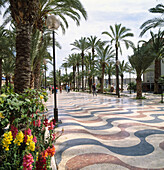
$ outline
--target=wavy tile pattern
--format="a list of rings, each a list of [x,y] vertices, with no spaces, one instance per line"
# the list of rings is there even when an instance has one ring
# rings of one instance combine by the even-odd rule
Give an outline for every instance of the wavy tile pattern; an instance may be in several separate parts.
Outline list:
[[[160,99],[156,99],[150,96],[147,100],[137,101],[128,97],[123,97],[119,99],[114,97],[99,95],[94,97],[90,94],[82,93],[76,93],[72,92],[67,94],[67,93],[58,94],[58,100],[59,118],[62,122],[59,126],[57,130],[64,129],[64,134],[56,141],[56,152],[55,156],[58,167],[59,170],[96,170],[112,169],[119,170],[129,169],[132,170],[164,170],[164,105],[159,103]],[[49,101],[48,106],[49,110],[47,114],[49,118],[53,117],[53,112],[52,101]]]

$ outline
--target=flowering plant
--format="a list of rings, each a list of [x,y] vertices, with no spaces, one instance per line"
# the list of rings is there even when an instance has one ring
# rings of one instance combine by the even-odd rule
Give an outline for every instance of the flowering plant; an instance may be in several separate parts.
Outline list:
[[[56,133],[55,129],[57,125],[54,119],[49,121],[46,117],[42,112],[46,110],[46,108],[41,100],[47,101],[47,93],[43,92],[39,92],[28,90],[25,92],[27,93],[20,96],[16,94],[5,95],[0,97],[0,105],[1,113],[0,118],[2,122],[0,127],[3,132],[0,137],[0,169],[21,169],[26,170],[39,169],[37,170],[44,169],[42,170],[50,169],[50,161],[51,157],[55,154],[55,148],[54,143],[56,140],[62,133]],[[49,135],[50,136],[46,137],[45,130],[49,130]],[[3,122],[4,119],[7,119],[8,121]],[[8,125],[8,129],[3,128]],[[15,102],[13,101],[18,102],[17,107]],[[9,102],[11,103],[11,107],[9,107]],[[27,101],[24,103],[21,101]],[[2,111],[2,105],[4,106]],[[26,96],[28,98],[23,98]],[[28,111],[27,106],[29,109]]]

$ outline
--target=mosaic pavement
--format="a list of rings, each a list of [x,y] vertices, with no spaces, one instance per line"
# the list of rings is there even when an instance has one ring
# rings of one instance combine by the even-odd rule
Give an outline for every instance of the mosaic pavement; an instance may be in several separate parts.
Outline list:
[[[120,99],[110,96],[99,95],[94,97],[90,94],[82,93],[76,93],[72,92],[68,94],[64,93],[57,95],[58,100],[59,118],[62,122],[59,127],[58,130],[64,129],[64,134],[56,141],[56,152],[55,156],[57,165],[59,170],[128,170],[126,169],[135,170],[164,170],[164,104],[159,103],[160,97],[157,98],[149,96],[147,100],[135,100],[129,97],[121,97]],[[49,119],[53,116],[52,110],[48,112]],[[52,108],[51,101],[47,104],[49,109]]]

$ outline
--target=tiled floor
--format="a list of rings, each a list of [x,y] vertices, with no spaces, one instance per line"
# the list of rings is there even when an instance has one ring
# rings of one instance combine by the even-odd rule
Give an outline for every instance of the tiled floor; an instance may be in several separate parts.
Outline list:
[[[99,95],[94,97],[90,94],[82,93],[73,93],[75,92],[67,93],[57,94],[58,101],[59,118],[62,122],[58,130],[64,129],[64,134],[56,141],[56,152],[55,156],[58,167],[59,170],[113,170],[124,170],[128,169],[133,170],[149,170],[164,169],[164,104],[160,103],[160,97],[147,96],[148,100],[136,100],[131,97],[122,97],[119,99],[113,96],[109,96]],[[49,109],[49,118],[53,116],[52,107],[52,97],[47,104]]]

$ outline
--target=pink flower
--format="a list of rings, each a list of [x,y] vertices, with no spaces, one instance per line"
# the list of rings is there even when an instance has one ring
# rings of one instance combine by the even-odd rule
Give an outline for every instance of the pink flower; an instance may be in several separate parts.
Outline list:
[[[23,170],[32,170],[32,166],[33,168],[32,164],[34,161],[32,154],[31,153],[27,155],[24,155],[23,160]]]
[[[31,117],[33,118],[33,116],[34,118],[33,113]]]
[[[41,119],[37,120],[37,126],[40,127],[41,125],[41,120],[39,120]]]
[[[37,143],[37,139],[35,135],[33,138],[33,142]]]
[[[48,127],[48,130],[53,130],[54,126],[52,121],[49,123],[50,127]]]
[[[54,132],[52,135],[52,141],[54,141],[56,137],[56,134]]]
[[[14,139],[15,139],[18,132],[18,129],[13,125],[11,125],[11,128],[10,126],[13,138]]]
[[[25,139],[25,144],[27,141],[27,135],[31,136],[32,135],[31,132],[30,127],[29,129],[24,131]]]

